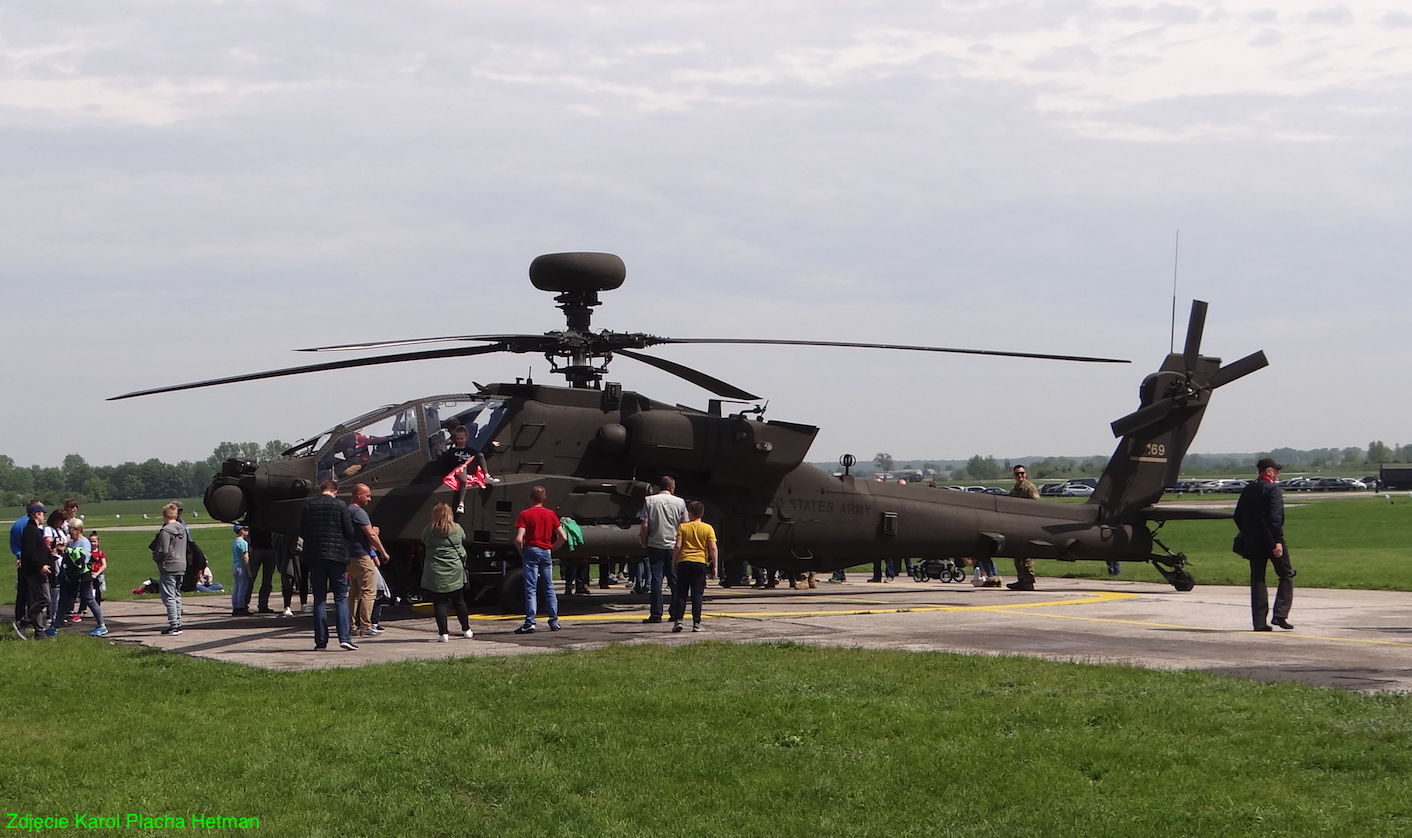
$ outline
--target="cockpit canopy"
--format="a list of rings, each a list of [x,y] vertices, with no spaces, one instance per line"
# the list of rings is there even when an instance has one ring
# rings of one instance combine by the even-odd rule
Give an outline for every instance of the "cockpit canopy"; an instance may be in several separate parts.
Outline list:
[[[318,457],[317,478],[320,482],[330,479],[342,481],[360,477],[389,463],[418,455],[423,463],[438,459],[449,448],[452,429],[463,424],[471,436],[467,447],[478,451],[488,444],[502,424],[506,411],[504,401],[464,394],[441,396],[423,401],[379,408],[312,437],[284,452],[288,458]]]

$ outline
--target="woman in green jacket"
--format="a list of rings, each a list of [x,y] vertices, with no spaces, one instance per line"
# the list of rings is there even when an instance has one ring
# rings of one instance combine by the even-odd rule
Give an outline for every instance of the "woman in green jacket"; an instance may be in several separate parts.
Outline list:
[[[449,642],[448,621],[448,604],[455,607],[462,631],[462,636],[469,639],[474,635],[469,626],[468,610],[462,593],[467,583],[465,565],[466,554],[464,530],[454,521],[450,506],[446,503],[439,503],[432,509],[432,523],[421,532],[421,541],[426,547],[421,585],[431,595],[439,636],[436,642]]]

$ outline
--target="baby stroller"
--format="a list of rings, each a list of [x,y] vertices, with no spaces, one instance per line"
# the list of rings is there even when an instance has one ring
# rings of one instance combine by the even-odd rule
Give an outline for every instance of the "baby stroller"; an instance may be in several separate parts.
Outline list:
[[[912,577],[916,582],[926,582],[934,579],[944,582],[956,582],[963,581],[966,577],[966,572],[964,568],[957,565],[951,558],[926,559],[913,562]]]

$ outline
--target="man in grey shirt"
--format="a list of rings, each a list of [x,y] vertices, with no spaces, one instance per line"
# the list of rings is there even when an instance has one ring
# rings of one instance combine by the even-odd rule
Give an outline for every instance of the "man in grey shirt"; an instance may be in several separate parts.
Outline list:
[[[154,562],[158,565],[160,594],[167,613],[168,627],[160,632],[165,635],[176,636],[181,634],[182,607],[181,600],[181,588],[187,565],[187,529],[178,519],[178,504],[170,503],[163,508],[164,523],[151,544]]]
[[[357,483],[348,510],[353,524],[354,538],[348,544],[348,567],[350,607],[355,636],[375,636],[384,632],[373,626],[372,615],[376,594],[377,567],[391,559],[379,538],[379,527],[373,526],[366,510],[372,498],[371,488],[367,484]]]
[[[640,540],[647,549],[650,575],[650,614],[643,623],[661,623],[663,611],[663,579],[665,574],[669,586],[674,592],[676,583],[674,570],[671,566],[678,526],[688,520],[685,501],[674,495],[675,481],[671,476],[664,476],[658,482],[659,492],[646,498],[639,516],[641,521]]]

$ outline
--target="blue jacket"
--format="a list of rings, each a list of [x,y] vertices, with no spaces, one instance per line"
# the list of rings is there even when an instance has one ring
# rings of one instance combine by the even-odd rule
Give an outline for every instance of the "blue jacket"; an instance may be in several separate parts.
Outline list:
[[[16,559],[21,558],[22,546],[22,535],[25,528],[29,521],[28,515],[18,519],[12,526],[10,533],[10,548]]]

